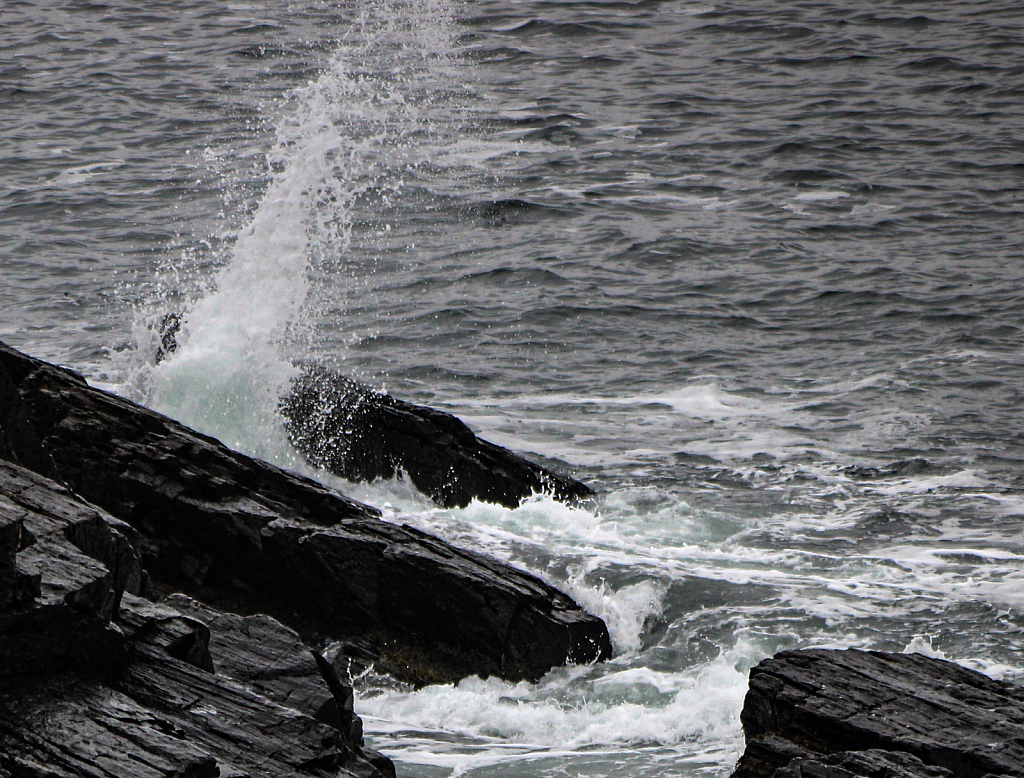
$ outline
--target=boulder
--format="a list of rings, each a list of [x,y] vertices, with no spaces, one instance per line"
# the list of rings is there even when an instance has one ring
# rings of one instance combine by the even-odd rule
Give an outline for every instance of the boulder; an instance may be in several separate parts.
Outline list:
[[[570,598],[530,575],[475,553],[463,551],[414,529],[380,521],[377,512],[311,480],[238,453],[159,414],[90,386],[79,375],[37,360],[0,344],[0,369],[8,377],[21,426],[3,430],[14,448],[36,441],[62,483],[129,525],[146,570],[160,588],[176,588],[221,608],[248,614],[267,612],[311,640],[365,638],[379,649],[382,661],[392,673],[415,684],[453,681],[468,675],[496,675],[510,680],[536,679],[556,665],[604,660],[612,651],[604,622],[582,611]]]
[[[345,732],[349,742],[362,743],[362,724],[354,710],[354,696],[350,684],[344,684],[319,652],[312,651],[303,643],[297,633],[265,614],[243,616],[219,611],[181,594],[175,594],[163,601],[178,613],[200,620],[209,629],[209,649],[217,658],[217,671],[245,684],[267,698],[311,716]]]
[[[1000,776],[1024,776],[1024,688],[996,680],[954,663],[916,654],[814,649],[783,652],[753,667],[741,717],[747,745],[732,778],[845,778],[852,776],[899,778],[982,778]]]
[[[595,496],[593,490],[576,479],[550,470],[504,448],[478,438],[461,420],[451,414],[399,400],[320,365],[305,364],[280,407],[290,441],[308,463],[352,482],[370,482],[405,475],[421,492],[443,507],[464,507],[475,499],[515,508],[527,497],[541,493],[572,503]],[[184,315],[171,311],[156,325],[159,341],[153,358],[156,365],[176,353]]]
[[[461,420],[451,414],[399,400],[322,367],[306,366],[282,403],[281,410],[291,442],[309,463],[355,483],[390,478],[403,474],[422,492],[443,507],[464,507],[475,499],[515,508],[531,494],[546,493],[562,501],[575,502],[595,495],[588,486],[572,478],[546,469],[506,449],[478,438]]]

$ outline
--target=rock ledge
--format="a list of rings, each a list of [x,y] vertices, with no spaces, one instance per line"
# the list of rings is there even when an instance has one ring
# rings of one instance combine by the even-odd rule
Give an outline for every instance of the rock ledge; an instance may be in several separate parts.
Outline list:
[[[916,654],[814,649],[783,652],[753,668],[741,718],[748,748],[737,765],[733,778],[985,778],[1024,776],[1024,688],[995,680],[957,664]]]

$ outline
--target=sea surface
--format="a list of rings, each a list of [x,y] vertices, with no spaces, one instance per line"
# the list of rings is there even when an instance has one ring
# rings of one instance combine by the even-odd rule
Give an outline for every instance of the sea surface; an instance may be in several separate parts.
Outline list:
[[[373,744],[396,760],[403,778],[727,776],[743,745],[738,718],[750,665],[784,648],[828,646],[921,651],[1024,682],[1024,19],[1018,3],[867,0],[784,2],[457,0],[3,0],[0,20],[0,340],[84,372],[94,384],[145,402],[256,456],[303,469],[281,434],[276,406],[301,360],[323,362],[403,398],[456,413],[482,436],[584,479],[601,492],[593,506],[572,509],[539,495],[514,510],[476,502],[464,510],[440,510],[403,481],[357,486],[319,477],[407,523],[535,572],[608,621],[617,655],[604,665],[554,670],[536,685],[477,679],[415,691],[363,681],[357,702]],[[157,366],[154,357],[161,318],[184,311],[180,350]]]

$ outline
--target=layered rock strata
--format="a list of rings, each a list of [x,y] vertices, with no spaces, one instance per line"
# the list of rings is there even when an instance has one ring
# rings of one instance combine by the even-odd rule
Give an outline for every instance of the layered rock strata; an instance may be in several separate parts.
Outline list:
[[[957,664],[916,654],[817,649],[783,652],[753,668],[741,718],[748,746],[732,778],[988,778],[1024,776],[1024,688],[995,680]]]
[[[4,400],[4,450],[9,458],[57,478],[80,495],[130,525],[145,569],[160,587],[178,589],[226,609],[244,613],[267,612],[313,639],[361,637],[380,654],[379,666],[414,684],[454,680],[471,674],[496,675],[512,680],[537,678],[552,667],[569,662],[584,663],[608,657],[612,649],[605,624],[581,610],[570,598],[531,576],[480,555],[458,549],[414,529],[381,521],[374,509],[348,499],[315,482],[238,453],[159,414],[87,385],[83,378],[0,344],[0,391]]]
[[[53,481],[12,463],[0,461],[0,776],[237,776],[266,777],[307,775],[394,778],[391,762],[363,745],[360,723],[352,708],[352,694],[323,657],[306,647],[294,631],[266,616],[248,619],[222,613],[180,595],[158,605],[138,596],[148,589],[133,529]]]

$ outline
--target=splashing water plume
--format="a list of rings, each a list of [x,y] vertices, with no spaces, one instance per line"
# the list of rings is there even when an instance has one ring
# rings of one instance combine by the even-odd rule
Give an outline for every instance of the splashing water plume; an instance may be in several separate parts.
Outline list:
[[[359,202],[368,192],[398,194],[403,188],[403,175],[416,167],[409,149],[434,134],[428,94],[417,93],[412,86],[428,70],[437,77],[446,71],[452,46],[448,15],[441,4],[426,1],[415,13],[387,13],[388,2],[365,8],[321,77],[290,95],[286,117],[278,123],[275,141],[266,158],[270,181],[250,221],[240,232],[206,294],[185,310],[175,352],[157,366],[146,362],[127,383],[157,409],[242,451],[293,467],[300,466],[286,439],[278,415],[278,403],[298,369],[294,365],[310,348],[314,334],[308,323],[324,300],[312,300],[316,275],[339,269],[352,271],[362,257],[350,256],[355,221],[361,217]],[[437,88],[438,79],[426,79]]]

